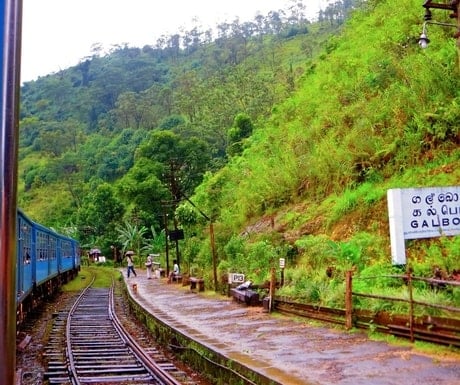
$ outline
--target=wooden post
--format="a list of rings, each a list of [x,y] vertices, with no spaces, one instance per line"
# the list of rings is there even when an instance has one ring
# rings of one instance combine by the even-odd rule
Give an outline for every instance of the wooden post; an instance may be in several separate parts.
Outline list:
[[[413,296],[412,275],[412,270],[410,267],[407,271],[407,282],[409,293],[409,317],[410,337],[410,341],[414,343],[414,332],[413,328],[414,320],[414,309]]]
[[[276,279],[275,268],[272,267],[271,270],[270,284],[269,295],[269,310],[268,308],[269,313],[272,311],[273,307],[274,293],[275,295]]]
[[[352,271],[347,271],[346,274],[346,281],[345,302],[345,325],[347,330],[350,330],[352,327],[352,315],[353,311],[352,306]]]

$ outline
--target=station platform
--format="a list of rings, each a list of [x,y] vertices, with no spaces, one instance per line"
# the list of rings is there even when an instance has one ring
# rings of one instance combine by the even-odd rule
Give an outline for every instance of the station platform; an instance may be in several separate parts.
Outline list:
[[[126,284],[129,294],[136,303],[163,323],[169,325],[228,359],[237,362],[270,380],[271,384],[296,385],[322,385],[326,384],[343,385],[400,385],[460,385],[460,351],[449,354],[428,354],[416,352],[409,342],[396,345],[372,340],[362,331],[347,332],[342,327],[324,325],[320,326],[305,319],[285,316],[276,312],[268,313],[262,308],[237,303],[231,298],[216,294],[212,291],[201,292],[191,291],[189,286],[167,283],[165,278],[147,279],[145,271],[138,269],[138,276],[127,278],[125,270],[120,270]]]

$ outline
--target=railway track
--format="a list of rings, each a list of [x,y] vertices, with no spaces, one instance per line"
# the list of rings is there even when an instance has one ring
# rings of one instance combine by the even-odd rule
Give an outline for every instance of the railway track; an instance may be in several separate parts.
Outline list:
[[[45,356],[48,362],[48,367],[45,377],[49,384],[155,384],[174,385],[185,384],[189,385],[196,384],[193,380],[166,358],[155,348],[144,349],[137,343],[123,327],[121,322],[114,310],[113,288],[93,288],[88,286],[69,309],[57,312],[48,344],[45,350]]]

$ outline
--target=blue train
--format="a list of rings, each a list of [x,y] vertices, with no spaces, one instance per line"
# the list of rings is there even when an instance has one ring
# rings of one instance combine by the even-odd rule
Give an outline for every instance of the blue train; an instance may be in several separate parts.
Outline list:
[[[21,210],[17,210],[17,257],[16,272],[17,306],[17,323],[19,324],[24,320],[28,313],[40,304],[43,299],[55,293],[61,285],[71,280],[77,275],[81,265],[81,258],[79,245],[77,241],[71,238],[58,234],[52,230],[30,220]]]

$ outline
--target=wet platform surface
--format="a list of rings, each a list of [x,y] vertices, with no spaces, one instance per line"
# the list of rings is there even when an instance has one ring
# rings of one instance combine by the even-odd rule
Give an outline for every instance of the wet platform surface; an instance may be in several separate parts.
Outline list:
[[[240,362],[280,384],[312,385],[325,384],[354,385],[362,384],[389,385],[397,384],[412,385],[460,385],[460,355],[448,358],[441,356],[430,356],[414,352],[411,346],[396,346],[383,342],[372,341],[361,331],[349,333],[340,328],[324,327],[309,324],[308,320],[284,316],[276,312],[269,314],[263,311],[263,307],[249,307],[237,303],[230,298],[217,296],[212,293],[200,293],[192,292],[189,287],[181,284],[167,284],[165,279],[147,279],[144,271],[139,270],[137,277],[126,278],[126,273],[124,269],[122,273],[131,295],[138,303],[157,318],[230,359]],[[133,284],[137,285],[136,291],[133,290]]]

